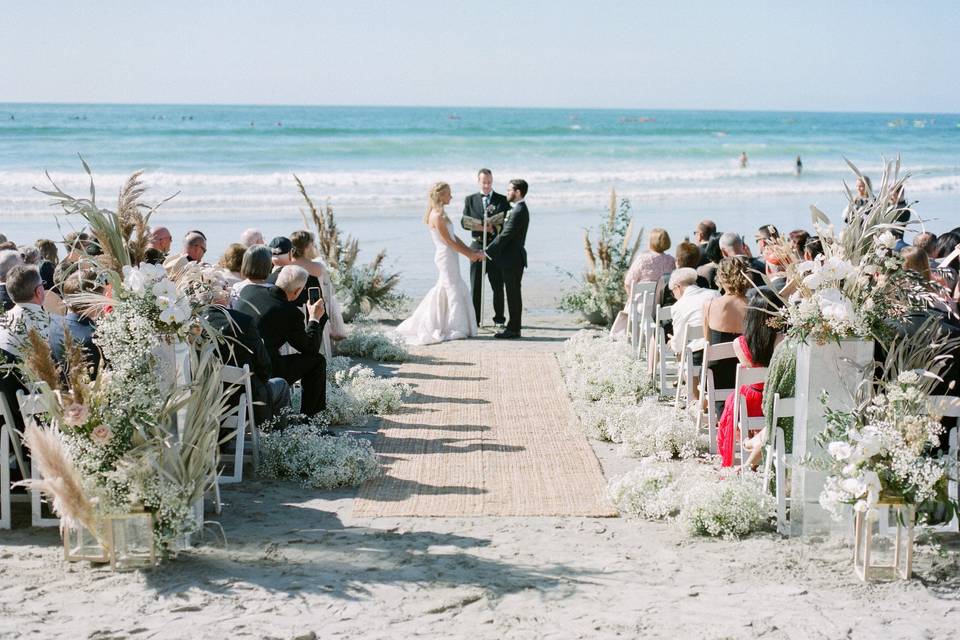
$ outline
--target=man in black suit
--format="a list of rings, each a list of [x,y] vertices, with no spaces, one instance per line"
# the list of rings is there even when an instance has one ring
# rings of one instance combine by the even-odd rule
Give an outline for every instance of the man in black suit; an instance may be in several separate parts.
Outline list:
[[[479,170],[477,178],[481,191],[468,196],[465,201],[461,224],[464,229],[472,232],[473,241],[470,247],[475,250],[483,249],[483,229],[484,211],[490,217],[506,212],[510,207],[508,200],[504,195],[494,192],[492,187],[493,179],[492,173],[487,167]],[[493,291],[494,324],[500,326],[505,323],[504,306],[504,282],[500,268],[488,260],[486,267],[486,273]],[[482,263],[477,261],[471,263],[471,292],[478,325],[481,321]],[[497,236],[501,226],[489,225],[487,231],[487,242],[488,246]]]
[[[510,180],[506,198],[513,206],[506,214],[503,228],[494,241],[487,248],[487,256],[500,268],[505,287],[509,317],[505,330],[495,334],[495,338],[512,339],[521,337],[521,326],[522,306],[521,283],[523,272],[527,265],[527,257],[524,245],[529,224],[529,213],[524,200],[528,190],[528,183],[521,179]]]
[[[289,265],[280,270],[275,286],[251,284],[243,288],[234,307],[243,310],[249,309],[256,320],[257,327],[269,356],[274,374],[283,378],[291,384],[300,379],[303,389],[300,413],[312,415],[326,408],[326,364],[324,356],[320,352],[323,328],[327,320],[323,299],[307,305],[308,321],[305,329],[303,314],[293,302],[300,294],[306,283],[308,274],[303,268],[295,265]],[[280,355],[280,349],[286,342],[300,353],[286,355]]]

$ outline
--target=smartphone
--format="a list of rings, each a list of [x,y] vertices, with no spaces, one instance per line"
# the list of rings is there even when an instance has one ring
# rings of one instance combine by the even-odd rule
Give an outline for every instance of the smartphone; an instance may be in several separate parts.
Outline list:
[[[310,287],[308,290],[308,300],[310,304],[314,304],[321,299],[321,293],[319,287]]]

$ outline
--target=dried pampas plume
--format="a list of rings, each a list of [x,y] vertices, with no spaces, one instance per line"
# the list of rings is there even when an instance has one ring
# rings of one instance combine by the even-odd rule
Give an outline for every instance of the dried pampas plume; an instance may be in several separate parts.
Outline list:
[[[60,388],[60,376],[52,355],[50,345],[44,337],[35,329],[30,329],[26,337],[24,365],[30,374],[36,380],[46,383],[51,390],[56,390]]]
[[[19,482],[14,486],[24,486],[35,491],[39,490],[51,498],[53,511],[61,518],[61,527],[82,525],[91,531],[95,531],[93,504],[84,492],[80,475],[60,439],[59,432],[52,428],[39,427],[34,423],[29,423],[24,430],[24,441],[31,451],[32,458],[37,465],[42,479],[30,479]]]

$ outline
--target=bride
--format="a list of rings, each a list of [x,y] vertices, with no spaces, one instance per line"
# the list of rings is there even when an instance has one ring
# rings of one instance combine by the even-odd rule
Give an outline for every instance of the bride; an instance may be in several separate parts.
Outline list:
[[[452,224],[443,207],[451,202],[452,194],[449,184],[441,182],[434,185],[429,194],[429,205],[424,220],[429,227],[435,248],[434,261],[438,271],[438,280],[435,286],[429,291],[411,316],[398,326],[397,331],[410,345],[423,345],[477,336],[477,324],[469,290],[460,275],[458,252],[473,261],[483,260],[484,254],[479,250],[472,250],[455,235]]]

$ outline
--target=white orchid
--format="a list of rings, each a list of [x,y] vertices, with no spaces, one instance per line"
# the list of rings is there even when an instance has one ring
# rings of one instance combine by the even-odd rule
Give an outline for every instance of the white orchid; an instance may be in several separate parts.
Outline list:
[[[894,234],[889,230],[885,230],[882,234],[875,238],[875,242],[879,245],[893,250],[896,247],[898,240]]]
[[[836,288],[829,288],[818,292],[819,307],[822,315],[829,323],[837,325],[854,320],[855,316],[855,310],[852,301],[840,290]]]
[[[845,442],[836,441],[830,443],[828,446],[828,452],[834,459],[842,461],[849,459],[853,452],[853,448],[849,443]]]
[[[826,284],[837,284],[857,272],[856,267],[846,260],[838,256],[832,256],[825,259],[821,254],[814,262],[809,274],[803,278],[803,285],[810,289],[816,290]]]

